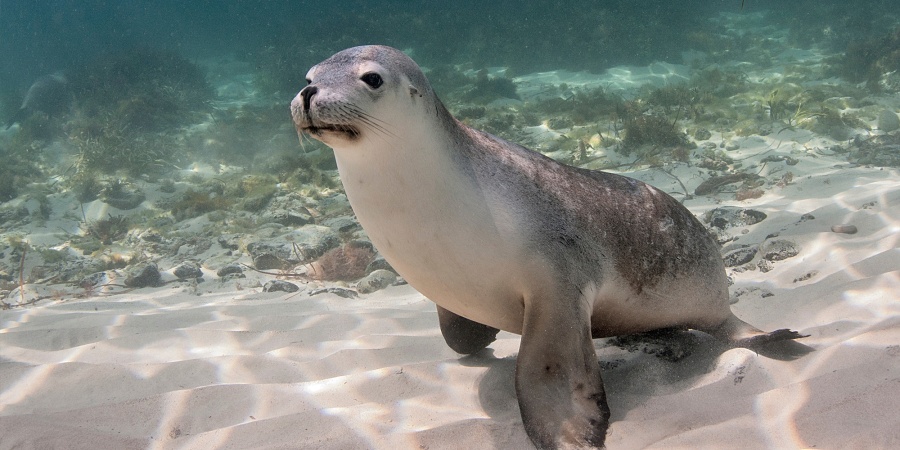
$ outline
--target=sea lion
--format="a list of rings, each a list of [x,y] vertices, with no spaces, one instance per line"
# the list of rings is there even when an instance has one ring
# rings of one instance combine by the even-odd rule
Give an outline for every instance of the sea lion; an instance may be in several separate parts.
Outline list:
[[[652,186],[624,176],[567,166],[533,151],[462,124],[445,109],[417,64],[402,52],[382,45],[345,49],[308,70],[306,85],[290,104],[296,130],[332,146],[345,192],[359,221],[379,252],[409,283],[436,304],[441,330],[449,346],[464,355],[478,351],[493,341],[499,329],[522,335],[514,380],[524,428],[537,448],[603,447],[609,420],[609,410],[592,339],[671,327],[699,329],[736,346],[751,347],[802,336],[787,329],[766,333],[734,317],[729,306],[728,282],[719,249],[704,226],[681,203]]]
[[[67,78],[61,73],[55,73],[38,77],[27,90],[19,109],[7,122],[6,128],[10,127],[17,122],[23,121],[36,112],[42,112],[50,116],[60,113],[70,104],[71,96]]]

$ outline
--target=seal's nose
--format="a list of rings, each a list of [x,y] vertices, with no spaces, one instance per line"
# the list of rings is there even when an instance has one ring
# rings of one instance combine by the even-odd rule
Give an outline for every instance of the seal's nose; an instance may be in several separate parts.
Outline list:
[[[318,90],[316,86],[309,85],[300,90],[300,95],[303,100],[303,112],[309,112],[311,98],[316,94]]]

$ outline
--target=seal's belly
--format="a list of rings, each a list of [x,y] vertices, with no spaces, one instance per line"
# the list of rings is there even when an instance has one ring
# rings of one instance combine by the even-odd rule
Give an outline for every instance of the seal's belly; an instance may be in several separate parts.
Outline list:
[[[399,274],[403,276],[410,284],[429,299],[444,308],[475,321],[514,333],[521,333],[524,316],[524,299],[529,283],[534,281],[532,272],[538,272],[539,261],[523,265],[521,252],[505,241],[502,236],[483,229],[476,233],[466,233],[467,227],[445,229],[428,235],[427,239],[421,239],[424,235],[417,233],[403,233],[401,226],[388,229],[394,231],[385,233],[385,228],[377,227],[370,237],[378,250]]]

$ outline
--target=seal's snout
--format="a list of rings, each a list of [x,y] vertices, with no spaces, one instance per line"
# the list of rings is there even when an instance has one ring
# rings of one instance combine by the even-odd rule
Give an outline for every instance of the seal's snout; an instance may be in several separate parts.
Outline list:
[[[301,90],[299,94],[301,96],[302,100],[303,111],[308,113],[310,106],[310,102],[313,96],[318,92],[318,88],[312,85],[308,85]]]

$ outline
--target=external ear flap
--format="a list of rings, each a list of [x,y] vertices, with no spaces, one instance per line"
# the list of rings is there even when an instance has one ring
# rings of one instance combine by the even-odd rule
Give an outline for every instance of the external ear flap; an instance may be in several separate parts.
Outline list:
[[[413,96],[423,97],[423,93],[422,95],[417,88],[411,85],[409,87],[410,95]]]

